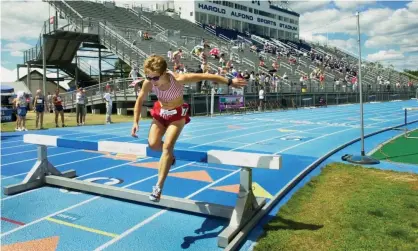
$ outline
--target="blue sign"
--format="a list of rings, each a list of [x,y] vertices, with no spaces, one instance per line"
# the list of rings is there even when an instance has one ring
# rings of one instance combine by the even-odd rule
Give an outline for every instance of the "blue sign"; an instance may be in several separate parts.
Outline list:
[[[14,121],[14,115],[13,117],[14,111],[14,109],[6,108],[2,107],[1,110],[1,122],[10,122]]]
[[[14,88],[10,86],[6,85],[1,85],[1,93],[12,93],[14,92]]]
[[[231,11],[230,16],[231,16],[245,20],[255,21],[259,23],[265,24],[278,27],[278,25],[276,21],[274,21],[260,17],[254,18],[254,16],[248,14],[235,11]],[[226,9],[217,7],[215,6],[207,5],[209,4],[198,3],[198,8],[209,11],[217,13],[226,15],[227,11]],[[284,23],[279,23],[279,27],[282,28],[297,31],[298,28]]]

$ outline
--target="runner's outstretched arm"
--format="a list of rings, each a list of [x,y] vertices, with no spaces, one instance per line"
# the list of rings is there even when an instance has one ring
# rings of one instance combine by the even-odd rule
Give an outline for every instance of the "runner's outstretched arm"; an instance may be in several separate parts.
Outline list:
[[[237,88],[242,87],[247,85],[247,81],[244,79],[237,78],[231,79],[218,75],[206,73],[188,73],[186,74],[181,74],[176,76],[176,80],[180,83],[184,85],[186,84],[199,82],[204,80],[213,81],[213,82],[227,84]]]

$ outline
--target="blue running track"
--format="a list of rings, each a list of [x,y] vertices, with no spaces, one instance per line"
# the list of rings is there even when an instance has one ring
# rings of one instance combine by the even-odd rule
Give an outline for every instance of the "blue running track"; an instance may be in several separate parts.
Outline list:
[[[217,245],[217,236],[228,223],[224,220],[179,212],[52,187],[44,187],[11,196],[1,195],[1,243],[13,250],[83,250],[149,250],[195,250],[200,251],[221,250]],[[320,157],[340,145],[360,136],[359,117],[359,104],[312,109],[305,109],[212,117],[194,117],[184,130],[175,148],[202,151],[215,149],[229,151],[254,151],[279,154],[283,156],[283,168],[276,170],[257,169],[253,171],[255,195],[270,199],[301,171]],[[133,156],[50,147],[48,151],[49,160],[61,171],[75,169],[79,179],[149,192],[157,179],[156,159]],[[178,161],[171,169],[162,194],[234,206],[236,200],[239,168]],[[5,186],[21,182],[36,160],[36,146],[22,143],[22,132],[1,134],[1,185]],[[140,123],[139,139],[130,137],[131,123],[54,129],[26,132],[60,136],[64,138],[86,140],[105,140],[146,143],[150,120]],[[417,106],[417,101],[409,101],[365,104],[365,134],[404,123],[403,107]],[[376,136],[366,140],[367,151],[400,131],[391,131],[384,137]],[[240,250],[247,250],[260,232],[258,227]],[[359,145],[355,144],[348,150],[352,153],[358,152]],[[347,151],[341,151],[339,156],[334,156],[328,161],[340,161],[340,156]],[[409,115],[408,120],[418,120],[418,113]]]

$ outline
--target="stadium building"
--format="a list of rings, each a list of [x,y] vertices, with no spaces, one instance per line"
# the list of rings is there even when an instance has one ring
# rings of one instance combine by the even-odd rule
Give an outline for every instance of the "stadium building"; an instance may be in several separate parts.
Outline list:
[[[194,23],[197,22],[204,24],[208,24],[225,29],[234,30],[241,33],[247,33],[260,35],[274,38],[291,40],[298,39],[299,35],[299,14],[293,11],[287,10],[285,1],[167,1],[157,3],[152,6],[152,10],[159,11],[164,11],[172,9],[175,13],[179,14],[180,18],[188,20]]]

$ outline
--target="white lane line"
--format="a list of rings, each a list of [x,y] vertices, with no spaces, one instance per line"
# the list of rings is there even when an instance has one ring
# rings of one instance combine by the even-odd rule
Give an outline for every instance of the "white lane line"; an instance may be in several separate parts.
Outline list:
[[[40,219],[34,221],[25,225],[12,230],[2,234],[1,237],[2,237],[14,232],[33,224],[37,223],[47,218],[66,211],[88,203],[89,202],[94,200],[100,198],[100,196],[96,196],[98,197],[95,197],[72,206],[55,213],[49,215]],[[185,164],[188,165],[192,164],[195,162],[190,162],[192,163]],[[179,168],[180,167],[173,169],[174,170]],[[232,150],[234,149],[230,150],[228,151],[234,151]],[[153,178],[152,176],[148,178]],[[286,135],[282,135],[280,136],[284,136]],[[153,176],[157,176],[159,175],[155,175]],[[244,135],[241,136],[245,136],[245,133]],[[131,185],[126,186],[127,187]],[[321,128],[323,128],[322,126]],[[257,141],[256,143],[258,143]],[[147,177],[146,179],[148,179]]]
[[[168,209],[164,209],[154,214],[135,225],[129,229],[125,231],[116,237],[105,243],[94,250],[95,251],[99,251],[104,249],[112,245],[117,242],[123,238],[124,238],[136,230],[142,227],[150,222],[168,211]],[[214,185],[239,172],[240,171],[239,169],[235,171],[211,183],[206,186],[187,196],[185,199],[189,199]]]
[[[104,156],[102,155],[97,156],[88,158],[81,159],[74,161],[61,164],[57,165],[54,166],[57,167],[58,167],[67,165],[89,160],[99,158]],[[25,173],[16,174],[11,176],[7,176],[1,179],[2,180],[4,180],[12,178],[23,175],[27,174],[29,172],[23,172]]]
[[[64,212],[78,207],[86,204],[90,202],[98,199],[102,197],[100,196],[94,196],[94,197],[81,202],[61,210],[50,214],[46,216],[33,221],[4,233],[2,233],[0,237],[3,237],[20,230],[29,226],[33,225],[42,221],[46,219],[47,218],[52,217],[56,215]],[[123,188],[127,188],[134,185],[145,181],[159,176],[156,174],[154,175],[129,184],[122,187]],[[172,169],[172,170],[176,170],[182,168],[191,164],[192,163],[188,163],[178,167]],[[136,162],[132,162],[130,163],[125,163],[128,164],[134,163]]]

